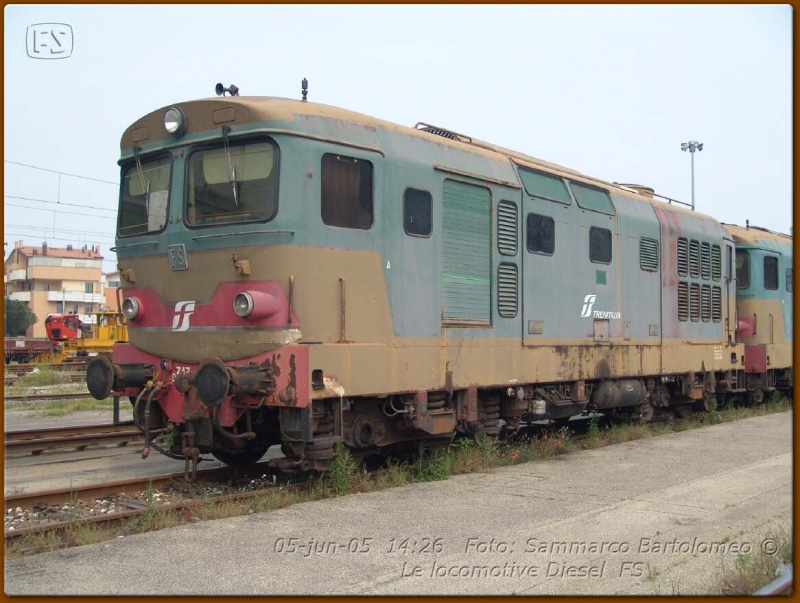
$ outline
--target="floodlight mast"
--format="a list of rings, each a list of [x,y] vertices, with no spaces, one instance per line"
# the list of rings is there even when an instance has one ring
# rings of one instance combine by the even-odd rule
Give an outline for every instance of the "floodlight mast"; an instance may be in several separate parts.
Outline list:
[[[691,155],[691,207],[693,211],[695,210],[694,175],[694,152],[703,150],[703,143],[696,141],[690,141],[681,143],[681,151],[689,151]]]

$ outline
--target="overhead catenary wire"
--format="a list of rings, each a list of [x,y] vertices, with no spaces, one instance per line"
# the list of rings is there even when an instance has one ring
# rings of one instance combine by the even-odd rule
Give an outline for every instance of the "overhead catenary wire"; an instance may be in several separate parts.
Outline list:
[[[5,163],[16,165],[62,175],[76,178],[119,186],[119,182],[114,182],[92,177],[84,176],[51,169],[9,160],[4,160]]]
[[[9,195],[4,195],[5,198],[17,200],[23,200],[58,205],[75,207],[87,209],[92,209],[117,213],[117,208],[112,209],[94,206],[57,201],[34,198]]]
[[[101,219],[116,220],[116,216],[108,216],[69,211],[63,210],[57,210],[40,207],[34,207],[9,203],[4,204],[10,207],[16,207],[38,211],[43,211],[60,214],[77,215]]]

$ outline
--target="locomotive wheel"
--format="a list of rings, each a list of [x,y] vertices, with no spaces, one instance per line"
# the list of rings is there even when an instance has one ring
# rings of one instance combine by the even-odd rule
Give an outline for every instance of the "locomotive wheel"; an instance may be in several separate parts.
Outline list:
[[[758,389],[748,392],[746,406],[750,407],[760,405],[764,400],[764,391],[761,389]]]
[[[248,448],[240,452],[234,453],[226,450],[212,451],[212,455],[218,460],[229,466],[236,467],[245,467],[250,466],[258,462],[266,453],[269,447]]]

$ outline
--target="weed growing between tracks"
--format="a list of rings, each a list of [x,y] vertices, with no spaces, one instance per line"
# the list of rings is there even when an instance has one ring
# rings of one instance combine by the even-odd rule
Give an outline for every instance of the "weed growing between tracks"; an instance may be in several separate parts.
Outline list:
[[[283,508],[297,503],[313,501],[348,494],[377,491],[413,483],[442,480],[452,475],[480,472],[495,468],[544,459],[572,452],[687,430],[715,424],[791,410],[791,401],[772,398],[767,404],[753,408],[737,408],[718,410],[677,422],[645,424],[620,424],[604,429],[599,428],[594,438],[578,439],[565,427],[557,431],[546,431],[537,437],[519,440],[504,446],[488,437],[474,438],[453,438],[447,446],[425,451],[410,462],[390,461],[381,471],[371,472],[357,467],[353,458],[347,452],[335,459],[331,472],[320,479],[299,487],[275,486],[255,493],[248,498],[217,501],[210,499],[188,509],[171,510],[168,506],[159,506],[151,495],[147,498],[148,508],[144,514],[114,525],[76,523],[67,529],[63,541],[54,533],[40,533],[17,538],[7,543],[6,557],[10,558],[75,545],[88,544],[194,522],[238,516]]]

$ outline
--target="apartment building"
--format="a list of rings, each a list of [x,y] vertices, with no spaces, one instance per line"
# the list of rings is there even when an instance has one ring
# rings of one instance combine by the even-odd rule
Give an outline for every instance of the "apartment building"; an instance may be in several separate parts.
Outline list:
[[[105,304],[110,310],[119,312],[119,299],[117,296],[117,291],[121,286],[119,271],[113,271],[102,275],[103,292],[105,297]]]
[[[22,241],[16,241],[15,246],[5,261],[4,280],[5,296],[13,300],[25,301],[38,318],[38,322],[27,330],[26,337],[46,337],[44,321],[48,314],[73,312],[80,315],[83,323],[93,323],[92,317],[87,316],[88,312],[96,311],[105,304],[102,273],[102,257],[98,246],[75,247],[68,245],[64,248],[49,247],[46,242],[39,247],[25,246]]]

